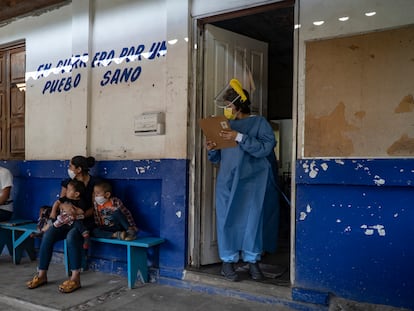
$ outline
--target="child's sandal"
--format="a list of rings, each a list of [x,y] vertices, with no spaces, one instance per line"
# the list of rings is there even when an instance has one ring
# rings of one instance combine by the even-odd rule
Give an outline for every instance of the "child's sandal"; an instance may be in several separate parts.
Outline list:
[[[120,240],[125,240],[126,234],[126,232],[124,231],[116,231],[118,232],[114,232],[112,235],[113,238]]]
[[[130,230],[127,230],[125,237],[124,236],[123,240],[130,241],[135,240],[136,238],[136,231],[132,229],[128,229]]]
[[[47,284],[47,278],[42,279],[37,275],[35,275],[30,281],[26,282],[26,285],[28,289],[34,289],[43,285]]]

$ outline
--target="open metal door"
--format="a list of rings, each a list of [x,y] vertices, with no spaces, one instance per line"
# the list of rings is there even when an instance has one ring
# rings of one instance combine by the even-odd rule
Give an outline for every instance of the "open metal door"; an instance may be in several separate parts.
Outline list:
[[[263,42],[225,30],[208,24],[205,28],[204,72],[203,95],[203,117],[223,114],[223,109],[217,108],[214,104],[214,98],[232,78],[237,78],[246,90],[250,92],[252,104],[252,113],[266,116],[267,108],[267,82],[268,44]],[[203,265],[215,263],[220,261],[218,254],[216,230],[215,205],[215,187],[217,168],[207,161],[207,149],[203,148],[202,160],[203,164],[202,170],[201,213],[200,256],[200,264]]]

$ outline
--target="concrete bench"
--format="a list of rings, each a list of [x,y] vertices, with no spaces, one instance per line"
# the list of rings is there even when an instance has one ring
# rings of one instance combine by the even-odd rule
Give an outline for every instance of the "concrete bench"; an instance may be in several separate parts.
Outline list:
[[[37,223],[31,220],[18,219],[14,219],[4,222],[0,222],[0,252],[4,251],[3,250],[4,246],[7,246],[9,253],[13,258],[13,264],[20,264],[21,259],[24,251],[26,251],[31,261],[36,260],[36,254],[34,246],[34,238],[29,238],[30,234],[37,231]]]
[[[100,238],[90,237],[91,243],[103,243],[120,245],[124,245],[127,249],[127,254],[126,258],[127,262],[127,270],[128,286],[131,290],[134,286],[138,275],[141,282],[145,283],[148,282],[147,252],[147,249],[161,244],[165,242],[164,238],[156,237],[139,237],[135,240],[131,241],[127,241],[115,239]],[[65,266],[66,272],[68,276],[70,275],[69,266],[69,259],[67,253],[67,245],[65,239],[64,246],[64,250]]]

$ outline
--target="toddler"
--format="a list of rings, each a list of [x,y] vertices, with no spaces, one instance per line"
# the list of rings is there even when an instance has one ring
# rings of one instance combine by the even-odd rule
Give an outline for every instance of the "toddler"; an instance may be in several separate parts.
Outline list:
[[[83,182],[74,179],[68,182],[66,196],[59,198],[54,204],[50,216],[51,219],[55,219],[52,226],[59,227],[66,225],[69,226],[74,226],[82,235],[84,239],[83,248],[88,250],[90,236],[89,231],[83,223],[84,216],[84,212],[87,208],[85,201],[80,197],[85,190],[85,186]],[[57,215],[58,211],[60,213]]]
[[[112,197],[112,188],[110,184],[104,180],[94,185],[94,214],[96,227],[93,231],[93,235],[97,237],[108,238],[115,238],[123,240],[135,240],[138,230],[131,213],[123,204],[121,200],[115,197]]]

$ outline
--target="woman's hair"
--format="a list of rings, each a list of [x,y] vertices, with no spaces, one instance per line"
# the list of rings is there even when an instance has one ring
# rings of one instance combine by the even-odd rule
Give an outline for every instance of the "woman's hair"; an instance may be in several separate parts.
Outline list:
[[[89,172],[90,168],[94,166],[95,164],[95,158],[90,156],[89,157],[85,157],[80,155],[76,156],[74,156],[71,160],[72,166],[73,164],[76,168],[80,168],[79,167],[82,169],[82,173],[83,175],[87,175]]]
[[[226,100],[233,103],[235,105],[236,109],[243,113],[247,114],[251,112],[250,107],[251,104],[249,94],[244,88],[243,91],[247,98],[243,103],[241,99],[241,98],[238,94],[234,89],[229,89],[223,97]]]

